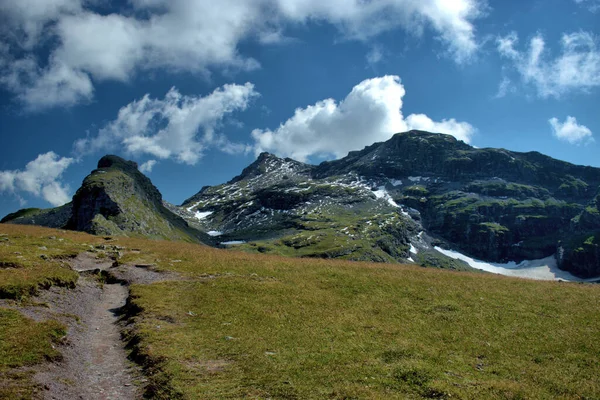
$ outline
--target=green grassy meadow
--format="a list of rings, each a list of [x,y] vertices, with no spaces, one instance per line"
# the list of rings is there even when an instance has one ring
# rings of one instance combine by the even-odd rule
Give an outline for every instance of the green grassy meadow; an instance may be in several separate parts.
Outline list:
[[[127,334],[133,358],[144,365],[149,382],[147,396],[162,399],[413,399],[433,398],[468,399],[600,399],[600,317],[600,285],[530,281],[487,274],[449,271],[393,264],[379,264],[313,259],[298,259],[222,250],[186,243],[118,238],[117,243],[125,248],[120,264],[152,264],[154,269],[178,273],[181,279],[131,287],[128,311],[129,327]],[[46,243],[50,235],[63,239],[64,252],[81,251],[103,239],[87,235],[33,227],[0,225],[0,233],[9,238],[0,247],[21,243],[23,255],[26,246],[56,248]],[[6,365],[7,353],[0,350],[0,366]],[[0,337],[10,336],[5,325],[0,324]]]

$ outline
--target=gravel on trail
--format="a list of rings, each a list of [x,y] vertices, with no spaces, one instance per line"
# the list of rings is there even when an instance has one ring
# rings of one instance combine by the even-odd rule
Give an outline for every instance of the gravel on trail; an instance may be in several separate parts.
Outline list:
[[[121,338],[124,327],[123,314],[125,304],[129,295],[128,283],[147,284],[164,280],[179,279],[175,275],[156,272],[146,266],[124,265],[117,266],[110,258],[96,258],[96,254],[86,252],[81,254],[71,261],[71,267],[81,273],[75,289],[53,287],[42,292],[28,305],[14,307],[26,315],[38,321],[49,319],[57,320],[67,325],[67,333],[59,347],[62,357],[61,361],[46,363],[36,367],[35,379],[43,389],[40,394],[45,399],[69,400],[74,399],[96,400],[141,399],[144,389],[144,379],[140,367],[127,358],[126,342]],[[98,279],[98,271],[107,271],[116,283],[100,283]]]

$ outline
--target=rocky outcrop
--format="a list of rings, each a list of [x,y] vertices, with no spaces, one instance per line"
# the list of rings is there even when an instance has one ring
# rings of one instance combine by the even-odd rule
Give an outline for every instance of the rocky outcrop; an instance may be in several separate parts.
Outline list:
[[[55,209],[24,212],[5,222],[33,224],[54,227],[59,227],[102,235],[115,235],[138,236],[161,239],[181,240],[208,243],[212,243],[210,237],[204,233],[190,227],[185,220],[171,212],[163,205],[162,196],[158,190],[146,176],[139,172],[137,164],[112,155],[106,155],[99,160],[97,169],[87,176],[69,204]]]
[[[289,158],[280,158],[272,154],[264,152],[258,156],[257,160],[244,169],[240,175],[235,177],[227,183],[231,184],[245,180],[251,180],[254,178],[259,178],[263,181],[265,176],[273,172],[277,172],[278,177],[284,180],[299,176],[307,177],[315,167],[311,165],[302,163]]]
[[[208,236],[190,227],[184,220],[167,209],[163,204],[162,196],[159,191],[146,176],[139,172],[137,164],[131,161],[127,161],[117,156],[108,155],[99,160],[97,169],[84,179],[83,184],[73,197],[72,215],[67,227],[71,229],[106,235],[135,235],[153,238],[211,242]]]

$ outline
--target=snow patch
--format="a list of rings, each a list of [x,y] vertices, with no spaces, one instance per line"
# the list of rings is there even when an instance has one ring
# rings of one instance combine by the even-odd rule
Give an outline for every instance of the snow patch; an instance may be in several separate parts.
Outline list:
[[[403,184],[402,180],[391,179],[390,182],[394,187],[398,186],[403,185]]]
[[[400,207],[392,198],[387,191],[386,191],[384,186],[380,186],[377,191],[373,191],[373,192],[377,198],[378,198],[386,200],[391,206],[399,208]]]
[[[246,243],[246,241],[236,240],[238,241],[233,240],[235,241],[229,241],[219,243],[222,245],[237,245]]]
[[[199,212],[201,211],[196,211],[194,217],[199,220],[203,220],[207,218],[209,216],[213,214],[213,212],[211,211]]]
[[[418,254],[419,251],[418,250],[411,242],[410,248],[410,252],[414,254]]]
[[[202,204],[202,200],[198,202],[189,207],[187,207],[187,211],[190,212],[192,212],[192,208],[193,209],[199,205],[201,202]]]
[[[209,231],[206,233],[210,236],[214,237],[219,236],[223,234],[223,232],[219,231]]]
[[[598,280],[596,278],[587,280],[576,277],[569,273],[558,268],[555,257],[551,256],[543,259],[535,260],[525,260],[518,264],[511,262],[505,264],[497,263],[490,263],[474,259],[470,257],[453,250],[446,250],[439,247],[433,247],[439,252],[451,258],[462,260],[466,262],[473,268],[507,276],[518,277],[539,280],[560,280],[577,282],[592,281]]]

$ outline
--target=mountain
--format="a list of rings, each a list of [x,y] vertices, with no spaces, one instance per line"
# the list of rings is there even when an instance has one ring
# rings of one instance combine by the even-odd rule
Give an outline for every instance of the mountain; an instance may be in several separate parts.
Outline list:
[[[204,187],[180,206],[166,203],[147,177],[139,172],[136,164],[113,156],[104,156],[68,205],[49,210],[27,209],[9,215],[1,221],[76,229],[98,234],[136,235],[234,246],[245,251],[304,257],[334,258],[367,261],[415,263],[424,266],[468,271],[473,266],[491,271],[509,268],[510,275],[539,277],[542,265],[547,277],[596,278],[600,275],[600,169],[570,164],[535,152],[522,153],[490,148],[478,149],[447,135],[416,131],[395,134],[390,140],[350,153],[344,158],[315,166],[265,153],[229,182],[218,186]]]
[[[421,265],[463,269],[465,264],[442,256],[435,247],[450,248],[483,261],[502,263],[541,259],[554,256],[559,267],[581,277],[589,278],[600,275],[600,213],[600,169],[575,165],[548,157],[536,152],[522,153],[499,149],[476,149],[451,136],[418,131],[395,134],[389,141],[374,144],[341,159],[314,166],[264,153],[238,177],[223,185],[204,188],[181,205],[181,215],[227,244],[232,243],[245,250],[298,256],[331,257],[359,260],[416,262]]]
[[[209,243],[213,243],[208,235],[189,226],[186,221],[169,210],[163,202],[161,194],[148,178],[139,171],[136,163],[112,155],[108,155],[101,158],[98,164],[98,168],[86,177],[70,203],[60,207],[47,210],[25,209],[7,216],[1,221],[20,224],[31,224],[82,231],[100,235],[121,235]]]
[[[228,183],[213,187],[206,187],[183,203],[181,215],[189,220],[195,219],[198,227],[207,231],[225,244],[245,242],[251,242],[242,246],[246,250],[295,256],[333,258],[356,260],[390,262],[411,260],[411,238],[418,236],[421,231],[419,223],[408,217],[409,212],[399,212],[398,206],[386,193],[383,187],[376,191],[378,181],[351,173],[315,178],[317,167],[263,153],[256,161]],[[446,259],[442,261],[424,255],[423,263],[459,269],[467,269],[465,264]]]

